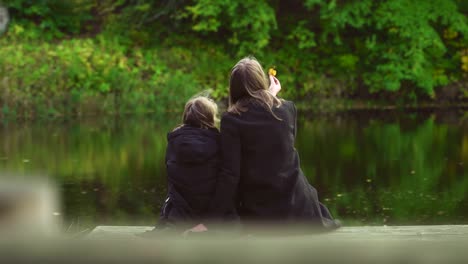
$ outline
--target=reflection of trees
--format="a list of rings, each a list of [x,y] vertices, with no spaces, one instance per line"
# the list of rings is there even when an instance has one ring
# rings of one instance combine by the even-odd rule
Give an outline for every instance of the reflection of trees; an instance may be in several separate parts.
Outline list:
[[[440,118],[427,115],[401,115],[393,112],[368,115],[359,114],[306,119],[299,122],[297,146],[301,156],[302,168],[312,184],[316,186],[322,199],[340,218],[345,218],[347,223],[447,223],[466,222],[468,218],[468,177],[466,168],[468,162],[468,127],[461,121],[457,122],[450,118],[451,122],[437,123]],[[176,125],[175,119],[156,120],[148,118],[134,119],[121,118],[80,121],[21,124],[0,124],[0,172],[6,170],[19,173],[45,172],[61,184],[63,197],[63,212],[68,224],[84,228],[97,224],[153,224],[164,196],[166,187],[164,158],[166,143],[166,133]]]
[[[467,202],[468,181],[463,162],[466,156],[463,143],[466,137],[463,127],[453,124],[437,124],[431,116],[419,121],[419,115],[388,121],[380,121],[369,119],[365,122],[356,122],[357,118],[338,123],[322,119],[316,119],[302,122],[299,132],[297,144],[300,152],[303,169],[312,183],[317,186],[326,202],[339,215],[359,221],[378,223],[386,222],[397,223],[434,223],[442,221],[467,221]]]
[[[175,125],[167,121],[161,122],[147,118],[142,119],[118,120],[118,126],[114,120],[105,120],[59,123],[10,124],[0,127],[0,156],[8,159],[0,161],[0,171],[9,171],[23,173],[45,172],[62,185],[63,213],[69,222],[80,222],[83,226],[96,224],[140,223],[145,220],[147,225],[154,222],[166,188],[164,159],[166,143],[166,133]],[[26,158],[30,162],[23,162]]]

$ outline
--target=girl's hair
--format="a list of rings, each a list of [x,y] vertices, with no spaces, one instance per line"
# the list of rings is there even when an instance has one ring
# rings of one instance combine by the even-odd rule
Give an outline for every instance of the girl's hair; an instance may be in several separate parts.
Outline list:
[[[240,60],[233,68],[230,75],[229,94],[229,103],[228,112],[239,114],[248,110],[247,105],[248,102],[253,101],[262,105],[277,119],[279,119],[273,112],[273,107],[279,107],[282,102],[268,91],[269,82],[265,73],[259,62],[254,57],[247,57]]]
[[[196,96],[188,101],[185,106],[183,114],[182,121],[184,125],[190,125],[196,127],[208,129],[211,128],[216,128],[217,117],[218,113],[218,108],[216,103],[211,99],[204,96]]]

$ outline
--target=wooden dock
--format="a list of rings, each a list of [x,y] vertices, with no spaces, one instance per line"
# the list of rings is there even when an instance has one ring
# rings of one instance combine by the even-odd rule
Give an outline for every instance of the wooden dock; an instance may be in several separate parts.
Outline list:
[[[451,241],[468,240],[468,225],[420,225],[418,226],[368,226],[344,227],[332,232],[298,236],[295,237],[307,238],[311,240],[317,239],[350,240],[358,240],[362,241],[377,240],[390,241],[388,240],[405,241],[412,240],[419,241],[423,240],[430,241]],[[150,226],[97,226],[87,236],[88,239],[109,240],[134,239],[138,239],[137,235],[154,228]]]
[[[374,226],[344,227],[332,232],[315,234],[288,236],[262,236],[256,235],[201,237],[196,236],[185,238],[181,236],[163,237],[152,239],[142,238],[136,235],[153,228],[148,226],[98,226],[84,237],[76,239],[60,238],[45,240],[41,238],[31,241],[13,241],[9,238],[0,239],[0,263],[199,263],[368,263],[468,263],[468,225],[433,225],[431,226]]]
[[[146,260],[176,263],[182,262],[203,263],[300,263],[347,263],[351,262],[362,263],[468,263],[468,225],[428,225],[426,226],[373,226],[343,227],[333,232],[316,234],[281,237],[243,236],[233,239],[223,239],[218,237],[212,240],[183,239],[171,240],[162,239],[150,240],[141,238],[135,235],[153,228],[146,226],[97,226],[86,238],[92,241],[124,242],[136,242],[141,253],[135,253],[131,259],[138,259],[141,255]],[[141,249],[148,247],[147,251]],[[152,252],[145,255],[148,251]]]

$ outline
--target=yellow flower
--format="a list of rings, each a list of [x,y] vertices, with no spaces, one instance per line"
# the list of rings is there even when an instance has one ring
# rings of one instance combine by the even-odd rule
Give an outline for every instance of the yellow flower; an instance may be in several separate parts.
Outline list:
[[[270,75],[275,76],[276,76],[277,71],[273,68],[270,68],[268,72]]]

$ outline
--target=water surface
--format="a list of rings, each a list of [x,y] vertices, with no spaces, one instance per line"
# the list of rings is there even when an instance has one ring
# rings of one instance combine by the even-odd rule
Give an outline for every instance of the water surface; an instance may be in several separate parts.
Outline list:
[[[463,111],[405,113],[401,112],[378,111],[374,112],[349,112],[333,115],[301,114],[298,123],[297,148],[300,154],[302,167],[311,184],[318,188],[320,199],[331,208],[332,213],[348,224],[396,225],[401,224],[445,224],[468,223],[468,114]],[[91,119],[78,121],[0,122],[0,173],[5,177],[11,177],[11,171],[18,177],[35,177],[40,174],[46,174],[57,183],[62,198],[60,215],[64,217],[64,227],[90,228],[96,225],[151,225],[155,223],[165,194],[166,178],[164,161],[167,132],[177,125],[177,118],[130,117]]]

